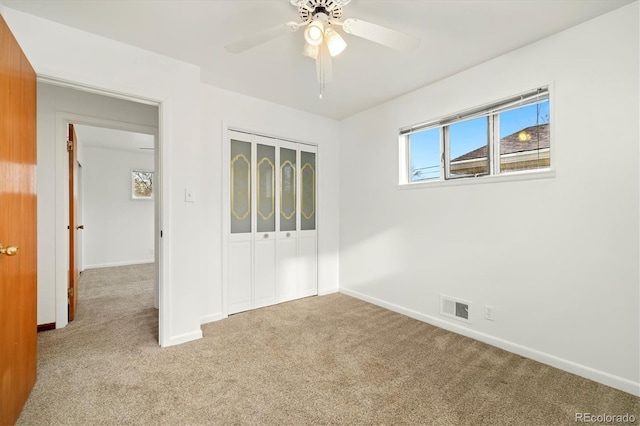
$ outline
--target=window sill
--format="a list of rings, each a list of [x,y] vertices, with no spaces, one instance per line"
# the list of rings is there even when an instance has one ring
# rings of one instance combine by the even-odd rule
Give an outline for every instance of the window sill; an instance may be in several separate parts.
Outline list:
[[[547,170],[535,171],[517,172],[500,175],[486,176],[482,176],[470,178],[462,178],[447,180],[438,180],[422,182],[406,183],[397,185],[397,189],[402,190],[429,188],[468,185],[491,183],[495,183],[532,180],[555,178],[555,170]]]

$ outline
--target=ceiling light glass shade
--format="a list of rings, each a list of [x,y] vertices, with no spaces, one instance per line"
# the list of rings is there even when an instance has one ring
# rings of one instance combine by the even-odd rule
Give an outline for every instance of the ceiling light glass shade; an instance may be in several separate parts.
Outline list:
[[[340,34],[330,27],[328,27],[325,32],[324,35],[330,55],[334,57],[338,55],[345,49],[347,45],[344,39],[340,35]]]
[[[324,25],[321,21],[315,20],[309,23],[305,29],[304,34],[305,41],[309,44],[313,46],[318,46],[322,43],[324,36]]]
[[[303,50],[303,55],[304,55],[313,59],[317,59],[319,52],[320,46],[316,46],[305,43]]]

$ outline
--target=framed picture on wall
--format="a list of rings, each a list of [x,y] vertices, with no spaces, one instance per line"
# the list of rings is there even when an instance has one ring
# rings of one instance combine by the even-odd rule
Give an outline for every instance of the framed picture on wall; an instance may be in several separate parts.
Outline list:
[[[131,195],[132,199],[137,200],[148,200],[153,199],[153,171],[145,170],[137,170],[135,169],[131,171]]]

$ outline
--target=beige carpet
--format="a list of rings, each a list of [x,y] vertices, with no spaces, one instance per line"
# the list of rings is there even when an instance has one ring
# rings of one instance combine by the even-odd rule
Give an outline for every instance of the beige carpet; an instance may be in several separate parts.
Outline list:
[[[80,283],[80,297],[77,319],[64,329],[39,333],[39,379],[17,424],[26,425],[162,424],[167,425],[290,424],[561,425],[575,425],[575,413],[610,414],[632,414],[639,418],[639,398],[340,294],[309,298],[237,315],[203,326],[204,339],[164,350],[157,346],[157,312],[152,308],[153,286],[151,265],[85,271]]]

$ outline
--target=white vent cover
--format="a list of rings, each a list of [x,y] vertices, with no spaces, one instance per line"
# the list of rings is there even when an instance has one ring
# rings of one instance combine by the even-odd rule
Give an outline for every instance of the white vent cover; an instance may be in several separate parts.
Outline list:
[[[465,322],[470,323],[471,313],[471,302],[440,294],[440,314],[444,316],[452,318]]]

